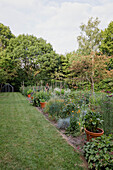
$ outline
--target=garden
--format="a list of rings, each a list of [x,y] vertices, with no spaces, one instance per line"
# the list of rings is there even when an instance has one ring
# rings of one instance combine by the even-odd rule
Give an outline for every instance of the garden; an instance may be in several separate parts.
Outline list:
[[[77,50],[66,54],[57,54],[53,49],[52,45],[42,38],[38,38],[33,35],[24,34],[16,36],[11,32],[10,28],[0,23],[0,44],[1,42],[0,51],[0,148],[0,169],[26,169],[41,170],[45,169],[54,170],[92,169],[101,170],[113,170],[113,37],[113,21],[111,21],[105,30],[100,30],[98,26],[100,22],[99,18],[93,19],[91,16],[87,24],[83,24],[80,26],[81,32],[77,39],[79,46]]]
[[[79,91],[71,90],[68,88],[59,88],[64,86],[52,88],[54,87],[50,86],[48,92],[42,84],[41,86],[21,87],[20,90],[22,94],[26,96],[30,94],[28,97],[30,104],[36,107],[45,115],[47,119],[55,125],[59,131],[63,133],[67,138],[72,139],[72,145],[74,140],[75,142],[74,147],[83,155],[88,163],[90,169],[96,168],[94,169],[113,169],[113,103],[113,95],[110,91],[102,92],[96,92],[92,93],[92,92],[87,90],[85,91]],[[41,105],[42,102],[46,102],[44,106]],[[78,139],[78,142],[75,140]]]

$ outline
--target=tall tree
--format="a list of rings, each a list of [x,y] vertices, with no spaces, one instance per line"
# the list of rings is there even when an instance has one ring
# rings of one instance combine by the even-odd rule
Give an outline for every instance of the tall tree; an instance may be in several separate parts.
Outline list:
[[[8,83],[12,81],[13,82],[15,78],[16,76],[17,78],[17,75],[18,63],[15,59],[11,58],[11,56],[6,53],[6,50],[3,50],[0,54],[0,83],[1,87],[0,88],[2,88],[3,84],[7,83],[8,81]]]
[[[107,65],[108,59],[107,57],[102,55],[103,56],[95,55],[97,54],[92,54],[88,56],[83,56],[79,59],[75,61],[73,61],[71,66],[70,69],[72,72],[72,74],[76,82],[79,81],[83,82],[84,81],[88,81],[91,85],[92,93],[94,90],[94,83],[99,83],[99,81],[100,81],[109,76],[110,76],[110,72],[107,69]]]
[[[22,81],[22,78],[25,82],[29,83],[28,82],[32,83],[34,78],[34,80],[44,78],[50,78],[55,72],[58,66],[58,59],[59,55],[58,55],[54,52],[51,44],[46,42],[44,39],[35,37],[32,35],[26,35],[22,34],[24,35],[19,35],[19,36],[10,40],[9,45],[6,50],[7,54],[8,54],[13,58],[17,59],[20,63],[20,69],[18,70],[18,74],[20,77],[20,81]]]
[[[103,32],[102,30],[102,39],[100,47],[100,51],[104,54],[109,55],[107,56],[113,55],[113,21],[109,23],[111,24],[108,25],[108,29],[107,27]]]
[[[0,24],[0,48],[4,49],[8,46],[9,42],[10,39],[15,37],[12,33],[9,27],[6,26],[1,23]]]
[[[98,26],[100,22],[98,19],[99,18],[97,18],[93,20],[92,16],[88,21],[87,25],[83,24],[82,23],[80,27],[81,31],[81,35],[77,37],[78,43],[79,43],[79,47],[77,51],[79,53],[83,55],[89,55],[93,50],[94,52],[98,50],[99,45],[101,38],[101,32],[98,27]]]

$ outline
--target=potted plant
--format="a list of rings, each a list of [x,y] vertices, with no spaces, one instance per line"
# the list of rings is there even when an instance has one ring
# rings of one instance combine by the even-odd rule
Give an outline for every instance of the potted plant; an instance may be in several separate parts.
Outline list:
[[[33,93],[33,90],[31,89],[30,88],[27,92],[28,98],[32,97],[31,96],[31,93]]]
[[[46,104],[47,103],[45,99],[40,99],[40,102],[41,108],[44,108]]]
[[[99,136],[103,135],[104,132],[103,129],[99,128],[99,125],[101,125],[103,121],[101,118],[101,114],[99,112],[95,112],[90,110],[89,112],[85,112],[87,113],[85,114],[83,123],[85,127],[85,131],[87,136],[87,141],[89,141],[93,138],[99,137]]]

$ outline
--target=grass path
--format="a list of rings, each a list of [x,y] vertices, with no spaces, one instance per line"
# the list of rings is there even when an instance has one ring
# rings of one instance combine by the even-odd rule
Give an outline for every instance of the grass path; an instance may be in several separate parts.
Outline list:
[[[74,170],[72,169],[80,170],[85,168],[81,166],[83,163],[81,159],[79,154],[75,152],[73,148],[67,144],[67,143],[60,135],[56,130],[56,128],[51,125],[40,112],[37,111],[37,109],[29,104],[26,98],[19,93],[0,93],[0,170],[11,170],[15,169],[16,170]]]

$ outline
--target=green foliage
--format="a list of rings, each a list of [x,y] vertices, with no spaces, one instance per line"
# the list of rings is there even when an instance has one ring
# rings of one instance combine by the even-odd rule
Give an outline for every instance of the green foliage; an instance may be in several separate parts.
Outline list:
[[[63,108],[62,111],[61,117],[63,118],[71,116],[72,113],[76,110],[76,106],[73,100],[72,102],[70,98],[70,100],[67,104],[65,103]]]
[[[45,113],[46,111],[52,118],[57,119],[61,117],[62,117],[62,110],[63,108],[65,103],[63,99],[55,98],[51,98],[46,105],[45,109]]]
[[[44,99],[39,99],[41,103],[42,102],[43,103],[47,101]]]
[[[4,25],[1,23],[0,24],[0,48],[1,46],[3,50],[4,49],[9,45],[9,41],[10,39],[15,37],[11,32],[10,28],[9,27]]]
[[[70,118],[70,124],[68,128],[65,130],[70,134],[76,135],[76,133],[80,132],[80,124],[79,119],[77,115],[78,114],[75,114],[73,113]]]
[[[33,92],[33,88],[31,86],[27,86],[27,87],[22,88],[24,87],[20,87],[20,92],[25,96],[27,96],[27,90],[28,92],[30,88]]]
[[[109,169],[109,170],[113,169],[113,135],[109,135],[109,136],[102,135],[102,136],[95,139],[91,139],[93,140],[91,142],[87,142],[85,146],[84,147],[84,154],[86,158],[87,162],[88,160],[89,167],[90,169],[94,169],[95,168],[96,170]]]
[[[51,95],[49,92],[41,91],[37,92],[36,91],[35,97],[36,95],[36,100],[37,100],[40,99],[38,100],[45,99],[43,100],[48,101],[50,99]]]
[[[98,112],[89,111],[85,114],[84,119],[84,123],[83,123],[86,129],[92,132],[98,132],[98,129],[96,129],[100,127],[98,126],[103,124],[101,123],[103,122],[101,114]]]
[[[80,27],[81,31],[81,35],[80,36],[79,35],[77,39],[79,44],[79,48],[77,52],[80,54],[84,55],[88,55],[93,51],[97,51],[97,49],[98,49],[101,38],[101,33],[98,27],[98,26],[100,22],[97,17],[94,21],[92,17],[88,20],[88,21],[87,25],[83,24],[82,23]]]
[[[108,28],[107,28],[103,31],[102,32],[102,38],[100,48],[100,50],[102,53],[110,56],[111,55],[113,55],[113,22],[112,20],[108,26]]]
[[[27,95],[33,93],[33,91],[34,90],[30,89],[27,91]]]
[[[103,128],[106,135],[107,134],[113,133],[113,94],[111,94],[108,90],[108,93],[107,94],[103,94],[101,100],[101,102],[99,103],[101,115],[102,115],[102,119],[104,120],[103,124]]]

